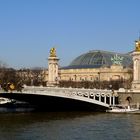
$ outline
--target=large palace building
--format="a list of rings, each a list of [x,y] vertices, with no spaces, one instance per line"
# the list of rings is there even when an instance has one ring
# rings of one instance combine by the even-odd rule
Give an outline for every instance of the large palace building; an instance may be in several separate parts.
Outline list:
[[[58,75],[56,75],[55,80],[58,81],[93,81],[98,80],[102,81],[119,80],[119,79],[123,80],[127,80],[132,78],[133,68],[132,70],[133,64],[131,54],[131,53],[124,54],[113,52],[104,51],[98,50],[94,50],[83,54],[75,58],[68,66],[64,67],[59,67],[58,70]],[[48,70],[46,70],[45,73],[45,81],[47,82],[49,77],[48,76]],[[48,60],[49,62],[50,58],[50,56]],[[59,60],[58,57],[57,60]],[[55,66],[56,65],[52,66],[55,67]],[[51,60],[52,62],[52,57]]]

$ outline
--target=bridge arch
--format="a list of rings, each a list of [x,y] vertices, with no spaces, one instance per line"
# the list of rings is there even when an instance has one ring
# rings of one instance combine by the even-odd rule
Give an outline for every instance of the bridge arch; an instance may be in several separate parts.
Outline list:
[[[108,108],[113,100],[112,92],[110,91],[104,90],[100,91],[102,90],[83,89],[61,88],[37,88],[33,87],[35,88],[24,89],[23,92],[5,93],[1,93],[0,96],[18,100],[23,101],[25,101],[43,108],[50,109],[60,108],[61,109],[65,108],[69,109],[88,110],[96,110],[101,109],[103,110]]]

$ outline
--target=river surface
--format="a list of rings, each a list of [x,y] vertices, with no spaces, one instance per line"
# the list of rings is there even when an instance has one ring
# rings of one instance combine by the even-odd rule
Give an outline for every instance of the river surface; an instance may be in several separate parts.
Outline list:
[[[10,112],[6,111],[1,111],[0,114],[0,140],[140,140],[140,114],[116,114],[104,113],[84,112],[32,112],[14,111]]]

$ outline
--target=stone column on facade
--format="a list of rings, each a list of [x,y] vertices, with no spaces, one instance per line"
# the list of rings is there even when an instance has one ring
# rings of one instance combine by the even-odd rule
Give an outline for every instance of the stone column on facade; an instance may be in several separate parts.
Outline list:
[[[59,84],[58,77],[58,62],[59,60],[57,56],[56,57],[56,52],[55,48],[52,48],[50,51],[50,55],[48,59],[48,79],[47,86],[52,86],[50,87],[58,85]]]
[[[138,42],[137,40],[135,46],[135,50],[132,54],[133,60],[133,78],[132,85],[132,89],[140,90],[140,40]]]

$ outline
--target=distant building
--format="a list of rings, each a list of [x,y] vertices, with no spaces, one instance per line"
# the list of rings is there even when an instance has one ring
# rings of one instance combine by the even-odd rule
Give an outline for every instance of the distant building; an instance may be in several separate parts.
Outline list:
[[[93,81],[98,80],[102,81],[119,80],[127,80],[131,79],[133,75],[132,74],[133,70],[132,69],[133,64],[131,55],[129,53],[125,54],[118,53],[114,52],[103,51],[99,50],[93,50],[95,51],[90,51],[75,58],[68,66],[59,68],[57,80],[62,81]],[[48,79],[48,70],[47,70],[44,72],[45,76],[45,80],[47,83]]]

